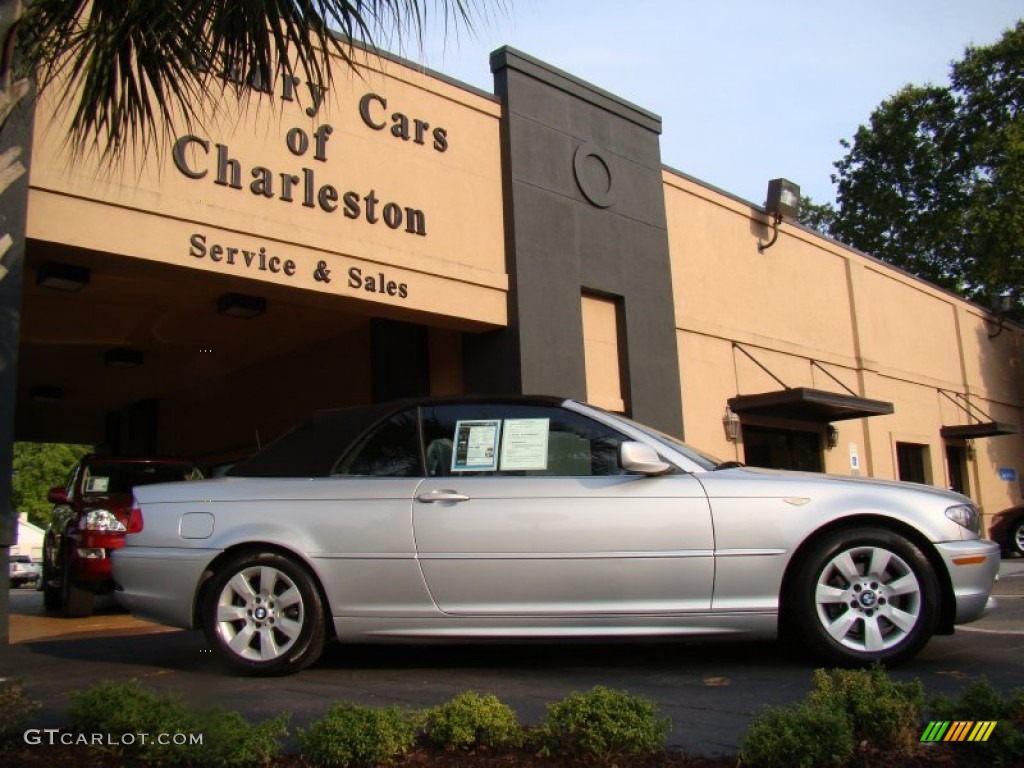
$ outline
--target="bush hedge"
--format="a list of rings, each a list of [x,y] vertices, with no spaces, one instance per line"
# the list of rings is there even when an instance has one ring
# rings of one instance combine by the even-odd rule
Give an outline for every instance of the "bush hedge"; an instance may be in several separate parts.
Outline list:
[[[1024,688],[1003,696],[984,678],[969,684],[958,697],[936,696],[927,705],[921,681],[898,683],[878,667],[867,670],[818,670],[813,675],[814,688],[803,701],[784,707],[766,707],[752,722],[743,739],[739,755],[741,765],[765,768],[800,766],[849,766],[905,759],[920,764],[934,756],[958,765],[961,756],[997,766],[1024,765]],[[569,763],[624,764],[664,750],[671,723],[649,699],[599,686],[549,705],[541,724],[533,730],[520,726],[513,710],[493,696],[467,691],[436,707],[417,711],[339,703],[296,733],[302,759],[313,765],[361,767],[387,764],[420,743],[438,750],[512,750],[527,745],[532,751]],[[134,681],[123,683],[104,682],[71,696],[70,719],[73,734],[169,734],[201,737],[167,740],[130,738],[82,748],[165,766],[265,766],[275,763],[289,734],[287,713],[253,725],[238,713],[222,709],[191,709],[177,695],[153,691]],[[0,681],[0,745],[6,760],[38,703],[27,699],[18,681]],[[927,723],[925,715],[934,721],[996,722],[986,741],[921,742]]]

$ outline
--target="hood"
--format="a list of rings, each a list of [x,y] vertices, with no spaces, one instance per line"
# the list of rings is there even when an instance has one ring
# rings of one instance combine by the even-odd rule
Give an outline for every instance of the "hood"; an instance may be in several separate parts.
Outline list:
[[[750,467],[738,467],[705,474],[702,478],[711,475],[735,480],[738,487],[742,487],[744,480],[755,481],[750,483],[752,492],[757,486],[756,496],[764,496],[765,483],[777,484],[778,495],[806,495],[811,488],[822,485],[835,489],[841,486],[853,492],[877,489],[931,496],[944,501],[951,505],[975,503],[970,499],[959,493],[929,485],[900,481],[861,477]]]

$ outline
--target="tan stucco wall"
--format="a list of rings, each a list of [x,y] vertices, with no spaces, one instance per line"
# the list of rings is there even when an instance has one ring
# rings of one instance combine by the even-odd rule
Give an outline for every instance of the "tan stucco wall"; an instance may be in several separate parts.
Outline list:
[[[784,222],[777,244],[761,253],[758,248],[771,234],[759,209],[667,169],[663,174],[670,248],[686,439],[726,458],[743,459],[743,447],[728,441],[721,421],[728,397],[782,389],[750,356],[790,387],[810,387],[843,393],[831,375],[862,397],[894,402],[895,414],[834,423],[839,431],[838,447],[824,452],[827,472],[851,474],[851,450],[857,453],[863,474],[895,479],[897,441],[928,445],[930,481],[944,487],[949,481],[940,427],[973,421],[952,401],[967,396],[975,413],[1020,426],[1024,420],[1024,335],[1018,327],[1009,327],[993,339],[988,336],[996,327],[981,309],[812,232]],[[974,459],[968,462],[969,492],[988,515],[1021,500],[1020,474],[1024,471],[1024,435],[974,439]],[[1000,467],[1015,468],[1019,478],[1015,484],[999,479]],[[796,424],[762,419],[752,422],[792,428]]]
[[[389,60],[370,58],[357,76],[340,67],[326,98],[316,105],[304,83],[287,95],[281,83],[275,84],[275,98],[258,97],[241,104],[229,91],[207,107],[208,117],[190,133],[209,145],[206,152],[198,140],[187,143],[179,169],[170,147],[186,130],[148,150],[145,164],[133,158],[115,169],[95,155],[71,159],[64,144],[65,120],[52,118],[53,106],[45,102],[38,107],[31,163],[28,237],[352,298],[376,305],[464,321],[467,328],[500,327],[507,323],[498,118],[501,110],[494,100]],[[277,257],[277,272],[245,266],[239,252],[233,265],[212,259],[214,244]],[[241,190],[216,184],[218,144],[240,165]],[[272,172],[273,198],[249,191],[256,166]],[[282,200],[281,174],[299,176],[292,202]],[[408,233],[409,209],[422,211],[425,234]],[[409,140],[391,134],[399,113],[409,124]],[[382,218],[389,201],[402,223],[393,229]],[[365,280],[383,275],[384,290],[367,290]],[[367,196],[375,193],[377,223],[370,223]],[[320,264],[330,270],[330,283],[313,277]],[[313,179],[313,198],[304,201],[306,177]],[[354,206],[346,216],[345,192],[355,193]],[[360,104],[370,93],[366,106],[373,128],[361,115]],[[417,142],[416,121],[428,124]],[[326,184],[334,188],[321,200],[320,191]],[[317,152],[317,131],[326,138]]]

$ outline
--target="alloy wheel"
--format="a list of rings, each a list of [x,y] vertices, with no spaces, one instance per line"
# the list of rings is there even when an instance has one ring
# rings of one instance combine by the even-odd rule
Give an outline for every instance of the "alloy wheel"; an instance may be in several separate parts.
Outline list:
[[[901,557],[887,548],[874,545],[864,545],[843,550],[829,560],[821,570],[817,580],[814,598],[818,619],[826,632],[838,643],[854,651],[873,653],[888,650],[902,643],[920,622],[923,603],[921,583],[911,566]]]
[[[241,569],[230,578],[220,591],[215,609],[216,630],[228,650],[246,661],[268,662],[273,661],[288,653],[299,639],[306,617],[306,608],[299,588],[293,579],[283,571],[271,566],[261,565]]]

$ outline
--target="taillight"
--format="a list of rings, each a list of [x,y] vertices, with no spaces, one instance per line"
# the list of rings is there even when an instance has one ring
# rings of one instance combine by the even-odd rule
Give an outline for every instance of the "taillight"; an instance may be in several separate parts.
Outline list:
[[[144,523],[141,509],[137,501],[134,501],[129,513],[126,529],[127,534],[142,532]]]

